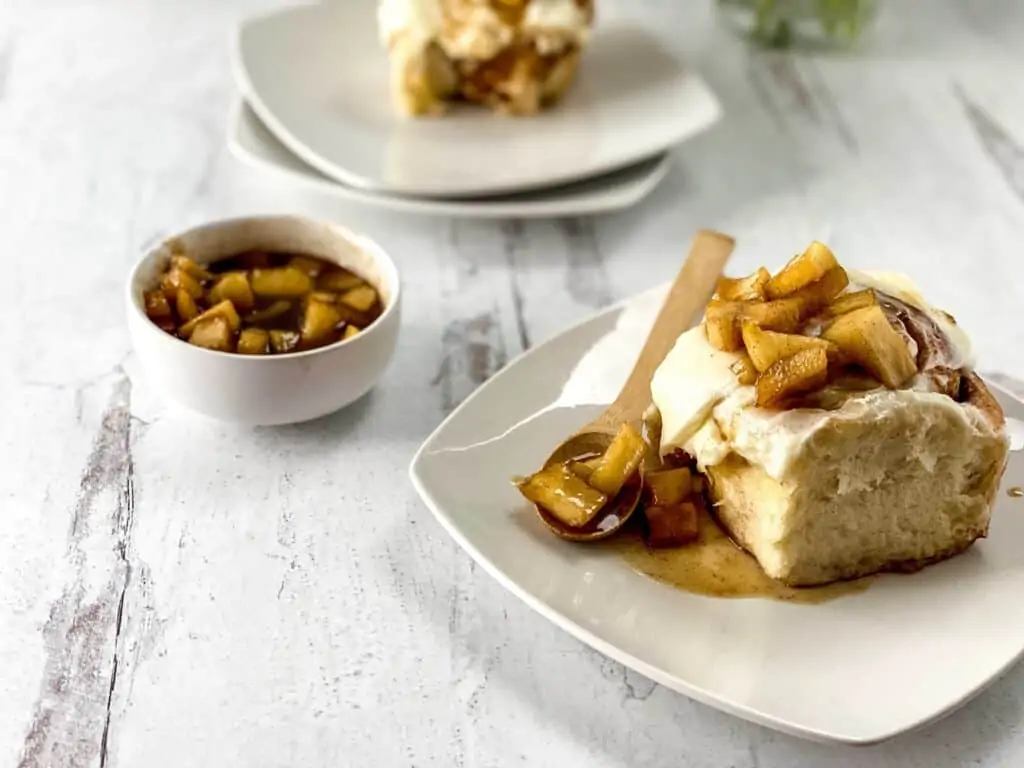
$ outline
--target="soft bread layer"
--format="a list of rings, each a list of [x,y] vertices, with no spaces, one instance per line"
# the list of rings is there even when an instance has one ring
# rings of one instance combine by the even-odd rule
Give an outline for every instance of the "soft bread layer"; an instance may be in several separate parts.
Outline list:
[[[718,518],[738,543],[754,555],[768,575],[794,586],[822,584],[888,570],[911,570],[959,552],[987,533],[991,509],[1009,451],[1000,413],[990,413],[995,401],[976,377],[971,384],[979,393],[964,405],[940,398],[891,398],[884,408],[875,408],[858,418],[826,418],[823,426],[801,440],[782,478],[770,477],[763,465],[752,463],[735,453],[706,468]]]

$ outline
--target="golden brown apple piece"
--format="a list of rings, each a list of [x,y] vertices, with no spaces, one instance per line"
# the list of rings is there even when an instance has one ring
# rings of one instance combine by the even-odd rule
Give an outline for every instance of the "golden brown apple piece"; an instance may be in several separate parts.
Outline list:
[[[793,334],[786,334],[763,330],[749,321],[744,321],[742,328],[743,341],[751,361],[758,372],[765,372],[777,361],[794,356],[797,353],[806,349],[819,348],[827,352],[831,345],[823,339]]]
[[[646,444],[638,431],[629,424],[623,424],[587,480],[590,486],[612,499],[633,474],[637,472],[646,451]]]
[[[528,477],[519,479],[515,483],[520,492],[530,501],[542,507],[569,527],[580,528],[587,524],[601,509],[607,501],[608,497],[590,486],[581,478],[574,474],[566,464],[555,464]]]
[[[862,366],[889,388],[895,389],[901,386],[917,372],[916,363],[905,340],[892,326],[880,306],[874,305],[851,311],[840,316],[825,329],[823,337],[837,346],[844,357]]]
[[[854,310],[859,309],[877,304],[877,298],[875,292],[869,289],[858,291],[837,296],[827,307],[827,314],[832,317],[836,317]]]
[[[770,273],[762,266],[755,272],[745,278],[733,278],[723,277],[718,280],[716,291],[719,298],[726,301],[764,301],[766,297],[766,287],[771,277]]]
[[[179,333],[182,337],[189,338],[197,324],[213,317],[223,317],[228,323],[231,332],[236,332],[239,328],[241,324],[240,318],[231,301],[224,300],[203,312],[188,322],[181,326]]]
[[[188,343],[213,350],[228,352],[232,351],[232,331],[227,319],[221,315],[207,317],[195,324],[188,338]]]
[[[766,292],[769,299],[781,298],[817,281],[839,265],[832,251],[826,245],[814,240],[806,250],[789,261],[767,284]]]
[[[698,508],[704,506],[697,496],[691,500],[665,506],[648,506],[644,509],[647,525],[647,542],[650,547],[655,548],[678,547],[694,541],[698,538],[699,533]]]
[[[736,375],[738,380],[741,385],[753,385],[757,380],[758,372],[747,352],[740,352],[738,358],[731,366],[731,370]]]
[[[255,302],[254,295],[247,274],[242,271],[227,272],[220,277],[210,290],[210,302],[214,304],[224,300],[231,300],[237,309],[244,312],[253,308]]]
[[[790,357],[779,360],[762,373],[757,382],[757,397],[756,402],[759,407],[773,407],[793,396],[821,388],[827,382],[828,366],[827,352],[821,347],[812,347],[801,351]]]

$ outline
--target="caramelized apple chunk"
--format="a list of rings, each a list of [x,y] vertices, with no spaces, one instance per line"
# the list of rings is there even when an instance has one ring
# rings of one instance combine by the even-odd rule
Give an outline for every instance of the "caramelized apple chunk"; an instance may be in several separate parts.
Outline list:
[[[214,304],[224,300],[230,300],[238,310],[245,312],[251,310],[255,303],[255,298],[246,273],[241,271],[235,271],[226,273],[220,277],[210,290],[210,302]]]
[[[169,301],[175,301],[178,289],[184,290],[194,299],[198,300],[203,295],[203,288],[195,278],[187,272],[177,267],[172,267],[163,277],[161,281],[161,287]]]
[[[341,295],[341,302],[358,311],[364,313],[369,311],[373,306],[377,300],[377,295],[375,290],[366,284],[348,291]]]
[[[736,374],[738,382],[742,385],[753,385],[756,381],[758,372],[747,352],[739,352],[737,360],[730,366],[733,373]]]
[[[770,273],[762,266],[749,276],[742,278],[733,278],[723,277],[718,280],[716,291],[719,298],[726,301],[764,301],[766,297],[766,287],[771,277]]]
[[[301,296],[309,292],[312,287],[312,280],[305,272],[293,266],[279,268],[257,269],[252,270],[251,279],[252,292],[257,296],[264,297],[272,297],[293,298]]]
[[[699,536],[698,504],[696,500],[692,500],[664,506],[653,505],[645,507],[644,511],[647,525],[647,544],[653,548],[678,547],[695,541]]]
[[[615,496],[638,469],[646,451],[646,445],[640,433],[629,423],[622,425],[619,431],[594,469],[587,481],[589,485],[611,498]]]
[[[823,278],[831,270],[840,266],[830,248],[815,240],[803,253],[796,256],[787,263],[780,272],[773,276],[767,285],[766,291],[769,299],[775,299],[784,297]]]
[[[823,331],[823,337],[836,345],[845,358],[853,361],[866,369],[890,389],[899,388],[918,371],[916,363],[905,340],[890,324],[881,306],[873,305],[851,311],[839,316]]]
[[[751,362],[758,372],[764,372],[779,360],[790,357],[805,349],[820,348],[828,352],[830,343],[822,339],[794,334],[786,334],[763,330],[749,321],[744,321],[742,328],[743,341]]]
[[[238,341],[236,350],[239,354],[252,355],[261,355],[268,354],[270,350],[269,341],[269,334],[266,330],[258,328],[246,328],[241,331]]]
[[[705,323],[705,331],[709,344],[719,350],[732,352],[742,348],[742,337],[740,329],[740,313],[742,305],[737,303],[713,300],[707,305]]]
[[[176,291],[175,304],[175,308],[179,319],[186,323],[198,316],[199,312],[195,299],[184,289],[180,288]]]
[[[276,354],[281,354],[294,351],[297,347],[300,341],[300,337],[299,333],[293,331],[280,329],[271,329],[268,334],[272,351]]]
[[[874,291],[870,289],[866,289],[837,296],[827,307],[827,314],[831,317],[835,317],[859,309],[877,304],[877,297]]]
[[[304,346],[309,347],[316,346],[331,338],[335,333],[342,319],[341,313],[334,304],[311,299],[306,304],[301,327],[301,339]]]
[[[188,274],[196,281],[201,282],[208,280],[212,278],[212,274],[189,257],[181,254],[178,254],[171,257],[171,264],[172,268],[176,268]]]
[[[189,343],[198,346],[213,350],[228,352],[232,351],[232,330],[226,318],[220,314],[204,318],[195,324],[188,337]]]
[[[849,278],[845,270],[841,267],[834,267],[818,280],[795,291],[789,297],[801,301],[803,314],[805,318],[818,313],[832,302],[849,284]]]
[[[759,407],[771,408],[777,406],[788,398],[821,388],[827,382],[828,360],[825,348],[813,347],[801,351],[790,357],[776,361],[759,377],[756,386],[757,395],[756,402]]]
[[[152,321],[164,330],[170,329],[173,333],[174,325],[174,315],[167,297],[162,290],[153,290],[144,292],[143,297],[145,313]]]
[[[692,494],[692,479],[690,467],[681,467],[660,470],[648,473],[644,477],[645,488],[649,496],[651,506],[669,506],[683,501]]]
[[[563,464],[556,464],[527,477],[517,480],[516,485],[520,492],[530,501],[540,506],[566,525],[573,528],[583,527],[594,518],[608,500],[607,496],[589,485]]]
[[[179,330],[180,335],[184,337],[189,337],[197,324],[213,317],[223,317],[227,322],[231,331],[236,332],[242,323],[231,301],[225,300],[211,307],[183,325]]]
[[[799,328],[807,313],[806,304],[799,298],[785,298],[767,302],[742,305],[741,316],[743,320],[747,320],[764,329],[787,333],[793,333]]]

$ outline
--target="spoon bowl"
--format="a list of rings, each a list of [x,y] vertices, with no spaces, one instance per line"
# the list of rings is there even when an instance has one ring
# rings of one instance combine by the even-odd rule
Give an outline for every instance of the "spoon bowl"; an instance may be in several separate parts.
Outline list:
[[[611,536],[624,526],[638,506],[643,486],[641,477],[638,472],[625,485],[586,526],[579,528],[570,527],[539,505],[533,505],[540,518],[553,533],[561,538],[576,542],[597,541]],[[558,446],[544,464],[544,468],[574,460],[580,460],[603,454],[615,437],[614,433],[596,432],[588,432],[575,435]]]
[[[650,383],[654,373],[681,334],[699,321],[708,300],[713,294],[722,271],[734,247],[733,238],[717,232],[702,230],[695,238],[685,262],[672,284],[629,377],[616,399],[601,415],[556,447],[545,463],[545,467],[604,454],[622,423],[639,424],[651,403]],[[605,539],[623,528],[638,507],[643,489],[643,474],[638,471],[609,503],[585,526],[578,528],[569,527],[537,504],[533,505],[539,517],[555,535],[570,541],[587,542]]]

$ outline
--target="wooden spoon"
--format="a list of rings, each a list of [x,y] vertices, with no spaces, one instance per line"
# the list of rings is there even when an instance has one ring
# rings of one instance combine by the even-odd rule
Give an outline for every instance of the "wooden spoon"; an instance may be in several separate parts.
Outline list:
[[[671,287],[629,377],[616,398],[599,416],[557,447],[545,462],[545,467],[582,457],[603,453],[623,423],[638,423],[651,403],[650,383],[654,373],[682,333],[699,321],[734,246],[734,239],[715,231],[703,230],[696,235],[686,260]],[[574,541],[595,541],[610,536],[623,526],[638,506],[643,483],[637,474],[584,528],[571,528],[539,506],[534,506],[543,521],[557,536]]]

